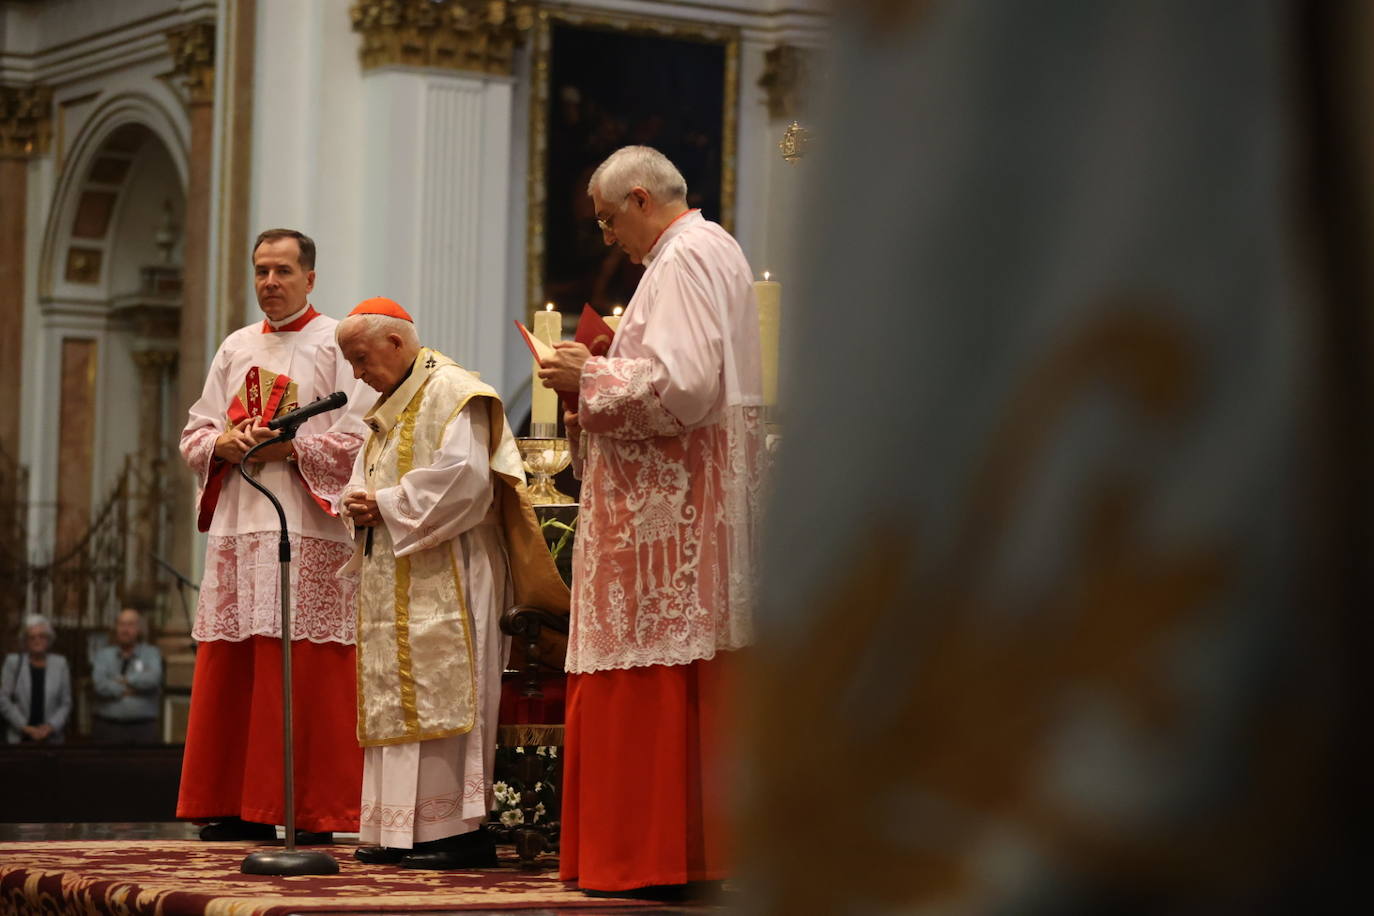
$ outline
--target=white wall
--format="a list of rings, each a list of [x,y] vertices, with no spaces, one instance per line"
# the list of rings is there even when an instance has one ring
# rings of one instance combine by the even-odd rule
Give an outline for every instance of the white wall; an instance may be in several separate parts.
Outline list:
[[[357,55],[358,37],[352,32],[348,14],[349,0],[291,0],[291,2],[259,2],[253,109],[252,187],[249,225],[253,234],[270,227],[297,228],[317,241],[316,287],[311,299],[317,310],[339,319],[361,299],[362,219],[365,184],[362,167],[364,141],[362,85]],[[245,254],[240,269],[251,275],[246,249],[252,238],[245,240]],[[258,314],[255,300],[244,304],[247,316]]]

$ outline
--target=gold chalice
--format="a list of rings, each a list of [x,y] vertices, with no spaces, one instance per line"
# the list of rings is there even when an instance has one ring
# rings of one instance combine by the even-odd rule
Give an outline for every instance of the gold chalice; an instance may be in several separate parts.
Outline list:
[[[536,505],[551,505],[572,504],[574,500],[556,489],[552,477],[568,467],[571,461],[568,439],[560,437],[531,437],[517,439],[524,467],[531,479],[529,491],[531,502]]]

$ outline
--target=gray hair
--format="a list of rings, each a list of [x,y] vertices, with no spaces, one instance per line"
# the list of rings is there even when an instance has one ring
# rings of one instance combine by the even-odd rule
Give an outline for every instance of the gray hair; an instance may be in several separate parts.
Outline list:
[[[21,632],[21,638],[26,637],[29,630],[36,626],[42,627],[48,638],[50,646],[56,641],[56,632],[51,623],[46,617],[40,614],[31,614],[26,617]]]
[[[626,146],[614,152],[593,172],[588,185],[588,195],[599,189],[602,198],[607,201],[623,201],[635,187],[642,187],[656,200],[662,202],[686,201],[687,189],[685,178],[669,159],[656,149],[646,146]]]
[[[346,317],[336,326],[336,340],[347,330],[357,327],[361,327],[366,338],[372,340],[394,333],[400,337],[404,345],[411,348],[416,348],[420,346],[418,331],[414,323],[387,315],[373,314],[359,314]]]

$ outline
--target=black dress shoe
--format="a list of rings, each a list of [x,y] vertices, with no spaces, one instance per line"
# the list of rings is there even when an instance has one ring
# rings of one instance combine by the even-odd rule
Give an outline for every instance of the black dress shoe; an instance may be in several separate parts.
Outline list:
[[[334,842],[333,832],[329,831],[324,831],[316,832],[297,829],[295,833],[295,845],[300,846],[332,845]]]
[[[651,900],[666,904],[681,904],[694,899],[686,884],[647,884],[643,887],[630,887],[626,890],[595,890],[585,886],[580,890],[588,897],[605,897],[628,898],[628,900]]]
[[[403,857],[398,863],[402,868],[444,870],[493,868],[498,866],[494,837],[480,830],[435,841],[418,844],[416,849]]]
[[[582,888],[582,893],[586,896],[597,898],[624,898],[650,900],[658,902],[685,902],[692,899],[687,885],[650,885],[630,889],[611,891]]]
[[[199,831],[200,840],[214,842],[223,841],[256,842],[275,840],[276,834],[274,825],[241,820],[236,816],[208,824]]]
[[[381,846],[360,846],[355,849],[354,858],[366,864],[378,864],[387,865],[396,864],[412,852],[406,849]]]

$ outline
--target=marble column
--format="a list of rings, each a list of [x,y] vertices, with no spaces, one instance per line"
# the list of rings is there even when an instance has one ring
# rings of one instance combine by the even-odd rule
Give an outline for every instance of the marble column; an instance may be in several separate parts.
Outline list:
[[[11,408],[0,412],[0,452],[5,465],[19,460],[19,409],[23,354],[22,350],[25,286],[26,221],[29,159],[47,153],[51,135],[52,92],[50,88],[0,86],[0,326],[5,330],[0,336],[0,389],[11,399]],[[0,486],[9,484],[4,468],[0,467]]]
[[[189,172],[186,204],[183,277],[184,281],[179,342],[179,384],[175,407],[184,413],[200,394],[206,364],[205,339],[207,309],[207,269],[209,256],[211,172],[213,158],[214,24],[201,22],[173,30],[167,34],[174,66],[173,74],[184,90],[190,122]]]
[[[190,126],[183,265],[183,289],[178,340],[177,382],[172,401],[172,415],[182,417],[199,396],[207,367],[206,336],[209,306],[208,284],[214,119],[213,107],[215,74],[214,66],[215,36],[213,23],[197,22],[166,33],[173,64],[173,80],[184,90]],[[173,474],[176,481],[173,530],[193,531],[191,506],[192,480],[179,461]],[[170,561],[181,570],[192,568],[191,538],[176,537],[169,546]]]
[[[534,26],[534,4],[363,0],[351,8],[355,30],[362,35],[365,140],[364,175],[388,175],[388,181],[369,182],[364,189],[362,286],[368,293],[392,296],[416,314],[425,341],[499,386],[510,325],[507,319],[508,279],[507,260],[513,97],[512,67],[515,49]]]

